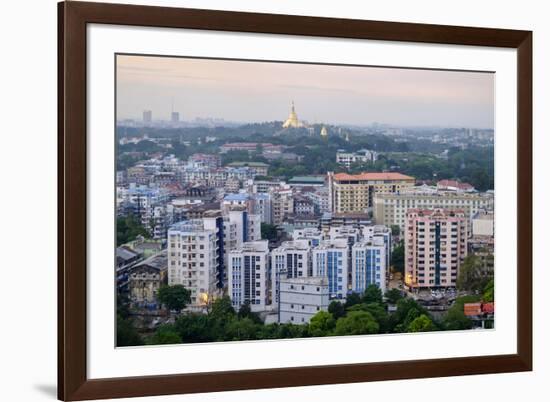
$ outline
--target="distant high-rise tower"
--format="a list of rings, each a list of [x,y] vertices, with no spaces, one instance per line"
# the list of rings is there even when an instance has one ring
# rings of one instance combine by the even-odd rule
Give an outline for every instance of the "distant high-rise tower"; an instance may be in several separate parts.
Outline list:
[[[144,110],[143,113],[143,122],[146,123],[151,123],[152,121],[152,111],[150,110]]]
[[[174,110],[174,100],[172,97],[171,106],[171,122],[174,123],[179,123],[180,118],[180,114]]]

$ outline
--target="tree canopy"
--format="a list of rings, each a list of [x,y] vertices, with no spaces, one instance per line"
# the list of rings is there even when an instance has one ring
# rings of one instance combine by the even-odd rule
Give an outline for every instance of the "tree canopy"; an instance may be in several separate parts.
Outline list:
[[[336,322],[335,333],[337,335],[352,335],[371,334],[378,333],[379,325],[371,314],[365,311],[350,311],[346,316],[341,318]]]
[[[336,322],[332,314],[326,311],[318,311],[310,320],[309,327],[310,335],[316,337],[320,337],[325,336],[331,333],[335,326]]]
[[[185,308],[186,305],[191,302],[191,292],[182,285],[174,285],[170,286],[164,286],[160,287],[157,296],[158,300],[163,304],[170,310],[175,310],[178,312]]]
[[[461,264],[457,281],[457,289],[473,292],[482,292],[493,277],[494,273],[492,264],[489,264],[487,259],[473,254],[467,256]]]
[[[117,238],[117,246],[124,244],[136,239],[140,235],[146,238],[150,237],[149,233],[144,226],[140,223],[136,217],[132,215],[129,215],[125,217],[119,217],[116,222]]]

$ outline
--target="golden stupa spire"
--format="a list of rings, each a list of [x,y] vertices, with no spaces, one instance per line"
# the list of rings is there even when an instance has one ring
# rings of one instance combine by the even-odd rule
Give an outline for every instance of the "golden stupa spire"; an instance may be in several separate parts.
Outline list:
[[[290,128],[290,127],[294,128],[303,127],[303,124],[299,121],[296,111],[295,113],[295,108],[294,101],[292,101],[291,104],[291,110],[289,115],[287,119],[283,124],[283,128]]]

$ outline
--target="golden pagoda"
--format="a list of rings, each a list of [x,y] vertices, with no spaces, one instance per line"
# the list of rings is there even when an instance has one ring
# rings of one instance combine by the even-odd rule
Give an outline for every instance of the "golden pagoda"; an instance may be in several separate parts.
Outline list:
[[[321,137],[326,138],[328,137],[328,132],[325,126],[324,125],[321,129],[320,134]]]
[[[298,119],[298,117],[295,111],[294,101],[292,101],[291,110],[289,116],[285,122],[284,122],[282,127],[285,128],[296,128],[303,127],[303,125]]]

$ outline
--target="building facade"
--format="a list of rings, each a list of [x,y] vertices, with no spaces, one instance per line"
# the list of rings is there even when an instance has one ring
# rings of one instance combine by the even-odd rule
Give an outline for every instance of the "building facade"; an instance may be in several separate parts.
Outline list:
[[[223,278],[223,252],[220,248],[220,238],[223,234],[223,224],[218,218],[183,221],[172,226],[168,232],[168,285],[174,285],[179,284],[191,291],[191,306],[203,306],[216,294],[219,285]]]
[[[278,294],[280,280],[285,279],[306,277],[311,275],[311,249],[308,240],[285,241],[279,247],[271,251],[271,299],[273,303],[278,303],[279,299]]]
[[[386,253],[386,247],[382,238],[376,238],[371,241],[363,241],[356,243],[352,246],[352,253],[351,257],[352,263],[352,291],[358,293],[364,292],[369,285],[376,285],[384,294],[386,290],[386,264],[387,260]]]
[[[312,249],[312,276],[319,276],[326,277],[328,281],[329,295],[330,299],[345,299],[348,289],[348,243],[343,239],[338,241],[324,241],[318,246]]]
[[[167,257],[167,252],[163,251],[132,267],[129,273],[129,285],[128,285],[130,301],[135,305],[148,308],[156,308],[160,307],[157,298],[159,288],[167,282],[167,268],[168,264]]]
[[[415,178],[398,173],[363,173],[354,175],[345,173],[336,173],[328,172],[329,192],[329,199],[332,211],[336,213],[364,213],[370,211],[374,204],[374,197],[378,194],[395,194],[405,189],[413,187],[415,182]]]
[[[437,209],[433,210],[410,209],[407,213],[405,236],[405,284],[410,288],[454,287],[460,270],[460,266],[467,254],[468,228],[468,220],[464,212],[460,210]]]
[[[308,324],[311,318],[320,311],[328,311],[329,299],[328,280],[324,277],[308,277],[306,278],[291,278],[281,280],[280,289],[279,323]]]
[[[353,164],[358,163],[374,163],[377,159],[377,154],[375,151],[364,149],[354,152],[346,152],[342,150],[338,150],[336,154],[336,162],[341,165],[349,169]]]
[[[428,193],[427,192],[415,192],[396,194],[376,194],[374,201],[374,219],[377,224],[388,226],[397,225],[402,232],[405,228],[406,220],[406,214],[409,209],[459,209],[463,210],[468,218],[472,217],[480,211],[493,208],[494,200],[492,194],[476,194],[445,192]]]
[[[269,303],[269,266],[270,262],[268,244],[267,240],[246,242],[238,249],[229,251],[228,256],[228,289],[234,309],[238,310],[243,304],[248,303],[252,311],[265,311],[266,307]]]

